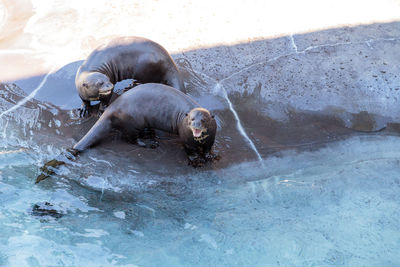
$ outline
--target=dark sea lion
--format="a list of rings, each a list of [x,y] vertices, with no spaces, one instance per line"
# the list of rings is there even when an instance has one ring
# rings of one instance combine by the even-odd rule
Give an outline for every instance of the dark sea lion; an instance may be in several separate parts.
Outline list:
[[[80,116],[90,112],[90,101],[94,101],[101,100],[102,110],[110,101],[114,86],[118,82],[127,79],[133,79],[140,83],[162,83],[186,92],[181,75],[175,63],[167,51],[160,45],[150,40],[139,37],[122,37],[111,40],[108,44],[99,47],[92,52],[79,68],[77,72],[75,82],[77,90],[83,102]]]
[[[216,129],[216,124],[215,120],[208,110],[203,108],[191,98],[187,95],[167,85],[152,83],[139,85],[130,91],[123,94],[118,98],[107,108],[99,119],[89,131],[72,149],[82,151],[98,142],[109,133],[112,128],[118,129],[125,133],[131,139],[135,141],[143,129],[155,129],[179,135],[185,147],[186,151],[189,155],[198,154],[206,155],[210,152],[215,139]]]
[[[73,160],[78,153],[96,144],[106,137],[112,129],[118,129],[127,135],[131,141],[136,141],[139,136],[144,129],[155,129],[179,135],[189,159],[189,164],[195,167],[203,165],[206,161],[219,158],[211,152],[215,139],[217,126],[214,118],[207,109],[204,109],[189,96],[174,88],[166,85],[153,83],[148,83],[139,85],[123,94],[110,104],[98,120],[84,137],[70,149],[65,152],[62,159],[48,161],[41,169],[42,173],[37,177],[36,182],[37,183],[45,179],[54,173],[53,169],[60,165],[65,164],[63,160]]]

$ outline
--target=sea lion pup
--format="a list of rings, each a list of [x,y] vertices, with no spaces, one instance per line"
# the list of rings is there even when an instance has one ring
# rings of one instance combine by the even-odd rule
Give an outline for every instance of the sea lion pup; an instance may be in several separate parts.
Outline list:
[[[207,109],[204,109],[189,96],[174,88],[166,85],[153,83],[139,85],[133,89],[123,94],[110,104],[98,120],[84,137],[70,149],[64,156],[69,159],[73,159],[79,152],[83,151],[101,141],[114,128],[120,130],[128,136],[130,140],[136,141],[141,131],[147,128],[160,130],[179,135],[189,159],[189,164],[195,167],[203,165],[206,161],[219,158],[211,152],[215,138],[217,126],[214,118]],[[65,163],[60,160],[53,160],[46,163],[41,169],[42,173],[36,178],[36,184],[54,173],[52,169]]]
[[[80,114],[81,117],[90,112],[91,105],[90,101],[95,101],[100,100],[100,109],[103,111],[110,101],[114,86],[118,82],[127,79],[133,79],[140,83],[162,83],[178,89],[185,93],[186,92],[181,75],[175,63],[167,51],[167,50],[157,43],[147,39],[139,37],[121,37],[112,40],[108,43],[99,47],[92,52],[79,68],[77,72],[75,82],[78,93],[83,102]]]

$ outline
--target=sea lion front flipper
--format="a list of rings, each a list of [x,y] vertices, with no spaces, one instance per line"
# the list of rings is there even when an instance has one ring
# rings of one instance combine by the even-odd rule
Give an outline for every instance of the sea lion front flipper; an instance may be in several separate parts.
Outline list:
[[[205,157],[206,161],[209,161],[220,160],[221,157],[219,157],[221,156],[210,151],[209,152],[205,152],[204,155],[204,159]]]
[[[49,177],[55,173],[54,169],[61,165],[64,165],[65,163],[63,160],[53,159],[44,164],[40,169],[41,170],[41,174],[37,176],[36,180],[35,181],[36,184],[43,180],[44,180]],[[75,160],[75,157],[78,155],[79,151],[72,148],[67,148],[66,152],[62,153],[63,156],[70,160]],[[59,158],[61,158],[60,155]]]
[[[91,113],[91,106],[90,101],[83,100],[83,102],[80,109],[79,110],[79,114],[80,118],[82,118]]]
[[[189,165],[195,168],[199,167],[203,167],[206,162],[206,159],[198,154],[197,153],[195,154],[188,155],[188,165]]]

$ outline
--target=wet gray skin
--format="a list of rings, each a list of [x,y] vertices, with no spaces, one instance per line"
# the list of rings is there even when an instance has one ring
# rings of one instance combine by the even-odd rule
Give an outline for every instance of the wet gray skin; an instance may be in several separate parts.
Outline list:
[[[117,82],[127,79],[133,79],[140,83],[162,83],[186,92],[181,75],[175,63],[167,51],[160,45],[150,40],[139,37],[121,37],[112,40],[107,44],[99,47],[92,52],[79,68],[76,75],[75,84],[78,91],[79,95],[83,102],[81,115],[84,115],[90,111],[90,101],[100,100],[103,108],[110,102],[111,97],[114,86]]]
[[[172,87],[160,84],[150,83],[137,86],[134,90],[131,90],[123,94],[118,98],[107,108],[99,119],[89,131],[72,149],[82,151],[101,141],[113,128],[119,129],[128,136],[131,141],[136,141],[140,133],[146,128],[155,129],[179,135],[191,162],[204,163],[205,160],[212,158],[211,149],[214,143],[216,130],[216,124],[215,120],[208,110],[205,109],[188,96]]]

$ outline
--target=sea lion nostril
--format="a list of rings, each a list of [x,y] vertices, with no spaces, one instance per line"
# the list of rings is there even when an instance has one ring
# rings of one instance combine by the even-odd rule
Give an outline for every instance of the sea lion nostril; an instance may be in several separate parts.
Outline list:
[[[199,121],[193,121],[191,124],[193,128],[199,128],[200,129],[202,125],[201,124]]]

